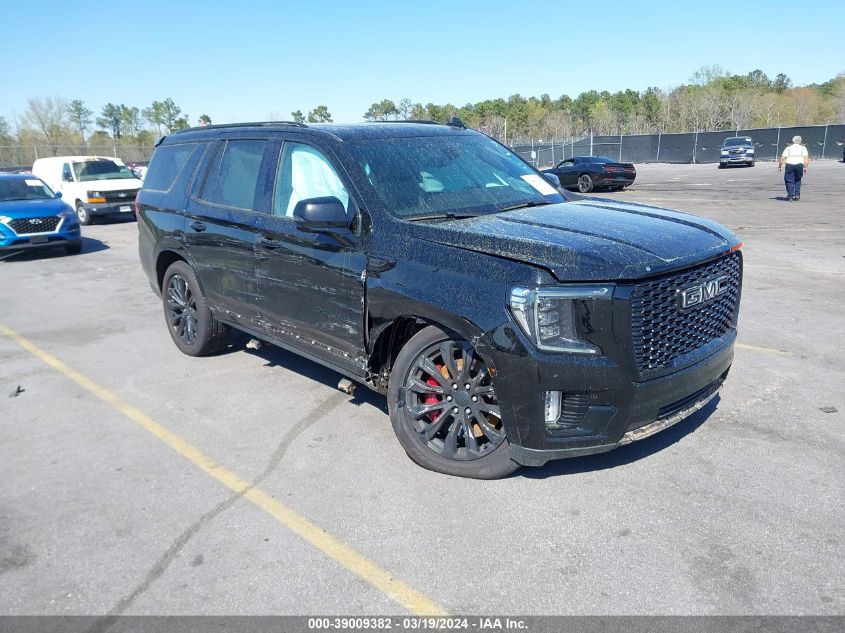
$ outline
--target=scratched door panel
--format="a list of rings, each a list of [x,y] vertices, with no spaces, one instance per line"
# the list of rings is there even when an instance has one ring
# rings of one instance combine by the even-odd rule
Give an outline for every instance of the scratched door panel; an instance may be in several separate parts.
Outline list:
[[[219,316],[232,322],[253,325],[258,314],[254,251],[257,238],[255,200],[260,198],[258,174],[267,145],[266,141],[254,139],[244,140],[233,139],[222,143],[217,155],[211,163],[203,185],[195,198],[190,199],[187,206],[186,241],[196,266],[196,271],[204,293]]]
[[[331,152],[297,140],[285,142],[274,179],[274,191],[271,214],[258,220],[261,232],[256,249],[256,274],[259,286],[261,326],[272,335],[302,348],[307,352],[357,374],[362,374],[364,366],[363,305],[363,285],[361,275],[366,266],[366,256],[356,247],[357,239],[355,235],[339,236],[301,231],[293,222],[293,211],[298,201],[314,197],[335,196],[349,209],[354,207],[347,188],[330,159]]]
[[[272,248],[256,246],[256,270],[260,299],[259,307],[261,327],[271,335],[356,374],[363,374],[363,288],[360,276],[366,265],[365,255],[351,246],[339,243],[333,236],[303,233],[287,218],[268,217],[259,218],[262,236],[275,243]]]

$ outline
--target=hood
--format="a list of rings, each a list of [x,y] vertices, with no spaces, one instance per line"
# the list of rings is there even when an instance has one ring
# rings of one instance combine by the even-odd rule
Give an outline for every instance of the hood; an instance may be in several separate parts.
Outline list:
[[[620,203],[598,198],[585,198],[580,200],[434,224],[414,224],[415,236],[422,239],[486,254],[529,263],[547,269],[560,281],[603,281],[637,279],[688,266],[718,255],[738,243],[736,236],[718,223],[685,213],[632,203]]]
[[[0,203],[0,216],[6,216],[16,219],[22,219],[38,217],[54,216],[63,211],[72,211],[71,207],[61,199],[55,198],[53,199],[4,201]]]
[[[111,191],[140,189],[142,185],[142,181],[136,178],[127,178],[123,179],[110,179],[86,181],[82,181],[74,184],[87,190],[94,191]]]

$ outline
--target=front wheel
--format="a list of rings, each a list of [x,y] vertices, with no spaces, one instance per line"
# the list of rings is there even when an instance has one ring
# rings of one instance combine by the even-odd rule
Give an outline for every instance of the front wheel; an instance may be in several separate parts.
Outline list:
[[[578,188],[579,192],[584,193],[590,193],[593,189],[593,181],[592,177],[588,174],[582,174],[578,179]]]
[[[92,217],[85,208],[83,204],[79,203],[76,208],[76,211],[79,223],[82,225],[90,225],[93,221]]]
[[[490,369],[470,343],[431,325],[418,332],[401,350],[392,369],[388,392],[388,401],[392,425],[399,441],[411,459],[425,468],[450,475],[482,479],[496,479],[512,473],[519,467],[511,458]]]
[[[172,340],[183,353],[190,356],[200,356],[212,353],[224,347],[228,341],[229,327],[214,318],[200,289],[198,281],[192,268],[185,261],[176,261],[165,272],[162,288],[162,298],[165,317]]]

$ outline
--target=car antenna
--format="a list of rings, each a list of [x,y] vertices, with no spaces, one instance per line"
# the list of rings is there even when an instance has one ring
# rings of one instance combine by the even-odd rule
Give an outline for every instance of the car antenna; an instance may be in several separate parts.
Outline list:
[[[455,127],[463,129],[467,129],[466,125],[461,121],[461,119],[456,116],[452,116],[447,124],[447,125],[451,127]]]

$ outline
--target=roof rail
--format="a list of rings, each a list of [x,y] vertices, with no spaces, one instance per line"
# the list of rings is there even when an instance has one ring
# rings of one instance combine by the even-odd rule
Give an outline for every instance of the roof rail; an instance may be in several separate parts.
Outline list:
[[[292,121],[265,121],[263,122],[250,122],[238,123],[216,124],[202,126],[198,126],[187,128],[183,128],[173,133],[177,134],[183,132],[213,129],[222,129],[240,127],[275,126],[276,125],[286,125],[305,128],[307,125],[303,123]]]
[[[444,125],[436,121],[431,120],[417,119],[392,119],[394,120],[372,121],[372,123],[400,123],[419,124]]]

